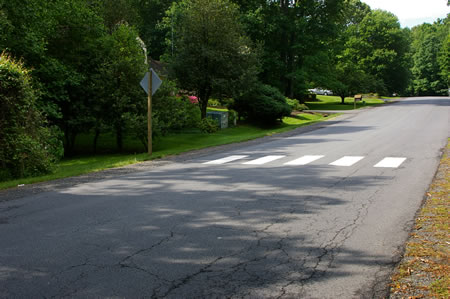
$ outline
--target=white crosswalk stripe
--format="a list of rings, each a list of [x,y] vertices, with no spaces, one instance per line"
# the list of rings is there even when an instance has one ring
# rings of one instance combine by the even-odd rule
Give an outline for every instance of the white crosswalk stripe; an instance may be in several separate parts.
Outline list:
[[[405,162],[407,158],[403,157],[386,157],[372,167],[379,168],[397,168]],[[325,157],[325,155],[305,155],[295,159],[286,162],[282,165],[291,166],[301,166],[309,164]],[[354,165],[366,157],[362,156],[345,156],[327,165],[347,167]],[[283,155],[269,155],[263,157],[245,162],[237,162],[244,165],[261,165],[275,161],[287,157]],[[219,159],[202,163],[204,164],[215,165],[219,165],[228,163],[247,158],[250,155],[234,155],[226,157]]]
[[[324,157],[323,155],[306,155],[302,157],[286,163],[283,164],[286,165],[291,165],[295,166],[300,165],[306,165],[308,164]]]
[[[286,156],[278,156],[274,155],[276,156],[266,156],[258,159],[243,163],[243,164],[248,165],[261,165],[277,160],[282,158]]]
[[[387,157],[385,158],[375,165],[373,166],[375,167],[394,168],[398,168],[406,159],[407,158],[399,157]]]
[[[347,166],[345,167],[351,166],[358,162],[364,158],[363,156],[344,156],[344,157],[337,160],[329,164],[329,165],[338,166]]]
[[[247,155],[233,155],[235,156],[231,156],[220,159],[215,160],[204,163],[202,164],[213,164],[218,165],[223,164],[234,161],[242,159],[248,157]]]

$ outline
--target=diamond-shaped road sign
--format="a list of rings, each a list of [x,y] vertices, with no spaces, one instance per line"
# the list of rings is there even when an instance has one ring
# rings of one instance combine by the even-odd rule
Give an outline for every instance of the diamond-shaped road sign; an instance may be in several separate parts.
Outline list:
[[[152,68],[150,70],[152,74],[152,95],[156,92],[162,83],[162,81],[154,71]],[[147,72],[144,77],[141,81],[140,83],[141,87],[145,90],[148,95],[149,91],[148,85],[149,77],[149,72]]]

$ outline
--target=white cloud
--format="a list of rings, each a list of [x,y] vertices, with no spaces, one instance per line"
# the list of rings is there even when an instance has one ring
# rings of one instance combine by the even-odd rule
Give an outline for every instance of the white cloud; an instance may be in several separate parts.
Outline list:
[[[410,27],[426,22],[430,23],[434,21],[438,18],[445,18],[448,13],[450,13],[450,9],[447,5],[447,0],[361,0],[366,3],[373,9],[381,9],[392,12],[399,18],[400,22],[403,27]]]

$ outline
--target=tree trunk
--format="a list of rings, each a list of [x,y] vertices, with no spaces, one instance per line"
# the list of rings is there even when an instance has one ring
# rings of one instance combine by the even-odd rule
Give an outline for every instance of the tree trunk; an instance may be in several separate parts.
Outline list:
[[[208,103],[210,95],[210,90],[207,88],[204,89],[198,92],[198,96],[201,113],[201,119],[202,119],[206,118],[207,108]]]
[[[97,152],[97,146],[98,138],[100,134],[100,130],[99,129],[95,129],[95,134],[93,142],[93,151],[95,155]]]
[[[345,96],[343,95],[339,96],[341,97],[341,104],[345,104]]]
[[[289,47],[287,51],[287,75],[288,73],[287,82],[286,93],[285,95],[290,98],[294,98],[294,79],[292,75],[292,74],[294,70],[294,55],[292,47],[295,41],[295,33],[291,32],[290,36]]]
[[[65,138],[65,142],[64,151],[67,156],[69,156],[73,154],[74,152],[74,146],[75,140],[77,133],[72,130],[71,131],[69,127],[66,127],[64,131],[65,131],[64,138]]]
[[[122,152],[123,148],[123,132],[122,127],[120,124],[116,126],[116,140],[117,148],[119,152]]]
[[[64,152],[69,155],[70,155],[71,151],[70,144],[70,135],[69,130],[66,125],[64,129]]]
[[[294,64],[295,60],[294,51],[292,47],[295,42],[295,32],[288,26],[282,26],[282,31],[283,29],[281,40],[287,42],[284,46],[281,51],[281,58],[285,65],[285,72],[282,76],[282,81],[284,84],[284,93],[286,97],[293,98],[294,96],[294,79],[292,75],[294,68]],[[292,9],[290,2],[290,0],[281,0],[280,5],[281,13],[285,16],[286,20],[291,20],[290,10]]]
[[[145,137],[141,137],[140,140],[143,145],[145,149],[145,152],[148,152],[148,142],[147,138],[148,140],[147,136],[143,136]],[[152,141],[154,140],[152,137]]]
[[[201,120],[202,119],[206,118],[207,108],[207,101],[202,101],[204,100],[200,101],[201,116]]]

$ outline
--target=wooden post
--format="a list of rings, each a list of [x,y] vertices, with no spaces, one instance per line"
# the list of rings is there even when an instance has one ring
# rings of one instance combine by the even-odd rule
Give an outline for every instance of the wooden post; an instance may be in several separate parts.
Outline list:
[[[356,109],[356,103],[357,101],[361,101],[363,96],[362,94],[358,94],[360,95],[355,95],[354,98],[354,109]]]
[[[148,97],[148,153],[151,157],[152,153],[152,70],[151,67],[149,72]]]

